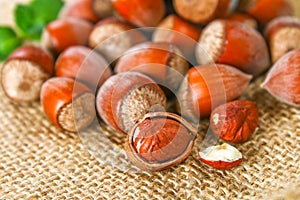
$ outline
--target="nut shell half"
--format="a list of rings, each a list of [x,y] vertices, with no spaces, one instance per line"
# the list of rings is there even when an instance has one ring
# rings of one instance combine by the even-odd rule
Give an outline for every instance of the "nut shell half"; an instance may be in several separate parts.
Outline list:
[[[146,114],[131,130],[128,135],[125,145],[125,149],[128,156],[132,163],[143,170],[156,171],[165,169],[181,162],[188,157],[193,147],[197,132],[193,126],[176,114],[164,112],[155,112]]]
[[[242,154],[234,147],[228,144],[224,143],[225,144],[214,146],[212,146],[207,148],[203,151],[199,152],[199,156],[201,161],[206,164],[212,167],[217,169],[228,170],[234,167],[240,163],[242,162]]]

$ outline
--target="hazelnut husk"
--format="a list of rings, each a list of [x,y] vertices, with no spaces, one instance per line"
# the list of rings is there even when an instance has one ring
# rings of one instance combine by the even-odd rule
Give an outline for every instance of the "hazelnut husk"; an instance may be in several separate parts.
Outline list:
[[[253,134],[256,129],[258,125],[258,108],[256,105],[256,103],[248,100],[235,100],[219,106],[212,111],[210,118],[210,123],[212,131],[221,139],[226,140],[224,141],[238,143],[247,141],[249,137]]]
[[[296,49],[288,53],[279,59],[273,66],[268,73],[266,78],[261,86],[277,99],[282,102],[286,103],[293,106],[300,107],[300,49]]]
[[[115,129],[125,133],[128,133],[135,123],[147,113],[151,111],[165,110],[166,106],[166,97],[164,93],[158,85],[150,78],[140,73],[136,72],[123,72],[110,77],[100,88],[97,95],[96,100],[96,105],[99,116],[103,119],[105,123]]]
[[[131,130],[128,134],[125,145],[125,149],[128,157],[133,164],[143,170],[154,171],[163,170],[179,163],[186,159],[191,152],[197,135],[196,129],[181,117],[175,114],[166,112],[153,112],[145,115]]]

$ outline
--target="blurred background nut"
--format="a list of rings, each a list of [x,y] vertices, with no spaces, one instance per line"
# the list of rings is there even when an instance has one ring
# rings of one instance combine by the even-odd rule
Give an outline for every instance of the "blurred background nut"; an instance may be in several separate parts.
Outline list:
[[[49,23],[44,29],[41,41],[43,47],[44,47],[55,53],[59,53],[71,46],[78,45],[88,45],[88,38],[91,32],[93,27],[91,23],[82,19],[76,18],[65,18],[63,19],[58,19]]]
[[[55,66],[56,67],[55,74],[58,77],[67,77],[75,79],[87,85],[93,90],[100,87],[112,74],[111,70],[107,62],[101,55],[96,52],[93,52],[90,48],[83,46],[72,46],[63,51],[59,56],[56,61]]]
[[[112,17],[111,18],[107,18],[98,22],[94,27],[89,37],[89,46],[105,56],[109,63],[113,62],[117,59],[127,50],[134,45],[141,42],[145,41],[146,39],[144,35],[132,26],[125,22]]]
[[[289,51],[300,48],[300,19],[296,17],[289,16],[285,16],[283,17],[279,17],[272,20],[267,26],[265,31],[265,35],[268,41],[269,45],[272,62],[275,63],[278,59]]]

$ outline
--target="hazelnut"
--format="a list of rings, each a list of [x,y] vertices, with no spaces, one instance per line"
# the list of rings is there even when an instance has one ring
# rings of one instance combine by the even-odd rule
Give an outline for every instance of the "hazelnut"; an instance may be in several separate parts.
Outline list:
[[[47,80],[43,85],[41,91],[41,103],[43,107],[44,111],[47,116],[57,127],[67,131],[74,132],[81,130],[85,128],[93,122],[95,115],[95,107],[94,105],[95,99],[94,95],[90,89],[84,85],[70,78],[62,77],[57,77]]]
[[[248,85],[252,77],[251,75],[248,75],[233,67],[226,65],[218,64],[216,65],[210,65],[198,66],[191,68],[188,72],[179,89],[177,96],[179,104],[177,110],[181,114],[189,119],[197,122],[199,118],[207,117],[211,112],[211,110],[219,105],[237,98],[244,92]]]
[[[118,14],[120,16],[124,19],[133,24],[140,27],[148,27],[157,26],[160,21],[163,17],[165,13],[165,7],[164,0],[156,0],[152,1],[146,0],[143,1],[139,0],[114,0],[113,2],[112,0],[113,6]]]
[[[112,4],[112,0],[93,0],[92,3],[92,7],[96,15],[101,18],[104,18],[113,16],[113,9],[114,11]]]
[[[3,89],[7,97],[15,101],[33,101],[39,99],[40,90],[43,83],[44,82],[53,75],[53,68],[54,62],[52,56],[48,52],[43,49],[39,47],[30,45],[26,45],[21,47],[17,49],[11,54],[3,65],[2,70],[1,77],[1,81]]]
[[[278,59],[289,51],[293,50],[294,49],[300,48],[300,19],[296,17],[291,17],[287,16],[285,17],[280,17],[276,18],[269,23],[265,31],[265,35],[269,43],[272,62],[275,63]]]
[[[238,10],[245,12],[256,18],[263,26],[273,19],[280,16],[293,15],[294,11],[293,5],[292,4],[290,0],[240,0],[240,2],[238,6]]]
[[[162,112],[154,112],[147,114],[132,128],[127,137],[125,145],[125,149],[129,159],[138,167],[143,170],[156,171],[168,168],[181,162],[188,157],[192,150],[197,133],[197,131],[187,122],[179,116],[172,113]]]
[[[69,18],[62,19],[58,19],[49,23],[45,28],[43,32],[41,42],[43,47],[44,47],[50,50],[55,53],[59,53],[71,46],[78,45],[87,45],[88,41],[88,38],[92,30],[92,24],[82,19],[74,18],[69,17]]]
[[[299,107],[300,105],[300,49],[296,49],[288,53],[279,59],[273,66],[268,73],[266,78],[262,84],[262,87],[268,91],[272,95],[280,101],[288,104],[294,106]]]
[[[174,6],[177,13],[183,18],[195,23],[206,24],[213,20],[213,19],[220,18],[227,16],[231,11],[235,9],[237,2],[236,0],[208,0],[204,1],[196,0],[174,0]]]
[[[143,34],[137,30],[134,29],[134,27],[126,23],[115,18],[106,18],[106,19],[99,21],[94,27],[89,37],[89,46],[97,51],[106,57],[109,63],[113,62],[127,50],[134,45],[141,42],[146,40]]]
[[[267,46],[265,41],[263,37],[254,29],[248,26],[241,23],[236,22],[229,20],[216,20],[207,25],[207,26],[202,32],[199,42],[199,44],[196,48],[196,57],[199,64],[205,64],[214,62],[219,63],[231,65],[249,74],[258,75],[267,69],[270,65],[269,55]]]
[[[157,84],[153,80],[146,76],[140,73],[136,72],[123,72],[110,77],[100,88],[97,95],[96,100],[96,105],[98,113],[103,120],[107,124],[115,129],[123,132],[128,133],[131,128],[135,125],[135,123],[147,113],[151,111],[164,110],[166,107],[166,98],[163,92]]]
[[[71,1],[67,1],[64,5],[59,14],[59,18],[74,17],[82,19],[87,20],[94,23],[98,21],[99,20],[99,16],[96,15],[93,9],[92,4],[94,0],[75,0]]]
[[[212,167],[217,169],[228,170],[234,167],[242,162],[242,154],[234,147],[228,144],[225,143],[221,145],[213,146],[209,147],[199,153],[200,160],[204,163]]]
[[[143,73],[147,75],[153,79],[158,83],[174,91],[178,88],[184,76],[188,70],[189,65],[187,61],[179,54],[181,54],[178,48],[174,45],[167,43],[163,43],[145,42],[137,45],[126,51],[122,57],[118,61],[115,67],[114,71],[117,73],[131,71],[137,71]]]
[[[201,29],[175,15],[169,15],[160,23],[155,31],[154,31],[152,39],[155,42],[166,42],[174,44],[178,46],[185,56],[189,57],[194,54],[195,44],[196,46],[196,41],[198,41],[201,33]]]
[[[246,100],[236,100],[219,106],[212,111],[210,119],[210,123],[212,131],[216,134],[219,138],[229,142],[245,142],[253,133],[258,125],[258,108],[255,102],[250,101]]]
[[[229,20],[242,23],[249,26],[254,29],[257,29],[258,28],[258,24],[256,20],[256,19],[249,15],[245,13],[235,12],[233,13],[231,13],[228,17],[227,15],[226,19]]]
[[[68,77],[79,80],[91,88],[91,89],[98,88],[111,76],[111,70],[107,62],[99,53],[93,52],[90,48],[82,46],[72,46],[63,51],[59,56],[56,62],[56,77]]]

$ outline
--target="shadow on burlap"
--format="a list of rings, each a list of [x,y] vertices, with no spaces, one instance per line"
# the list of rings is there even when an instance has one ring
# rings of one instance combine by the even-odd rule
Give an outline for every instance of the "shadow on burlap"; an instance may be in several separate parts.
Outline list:
[[[111,166],[99,163],[85,148],[78,134],[64,133],[57,129],[47,120],[38,102],[27,104],[17,104],[9,101],[0,89],[1,104],[0,109],[0,195],[0,199],[200,199],[295,199],[300,196],[300,168],[299,164],[300,146],[300,110],[278,102],[265,91],[258,87],[263,78],[261,77],[251,84],[244,98],[257,101],[260,111],[259,129],[247,142],[235,146],[243,153],[244,159],[242,164],[231,170],[227,171],[215,170],[199,162],[197,155],[201,141],[208,125],[207,120],[202,123],[199,137],[192,153],[184,162],[167,170],[153,173],[143,172],[139,173],[127,172]],[[122,147],[124,140],[124,135],[116,133],[107,128],[104,132],[116,146]],[[106,145],[102,142],[99,154],[104,158],[108,158],[112,155],[112,151],[105,151]]]

